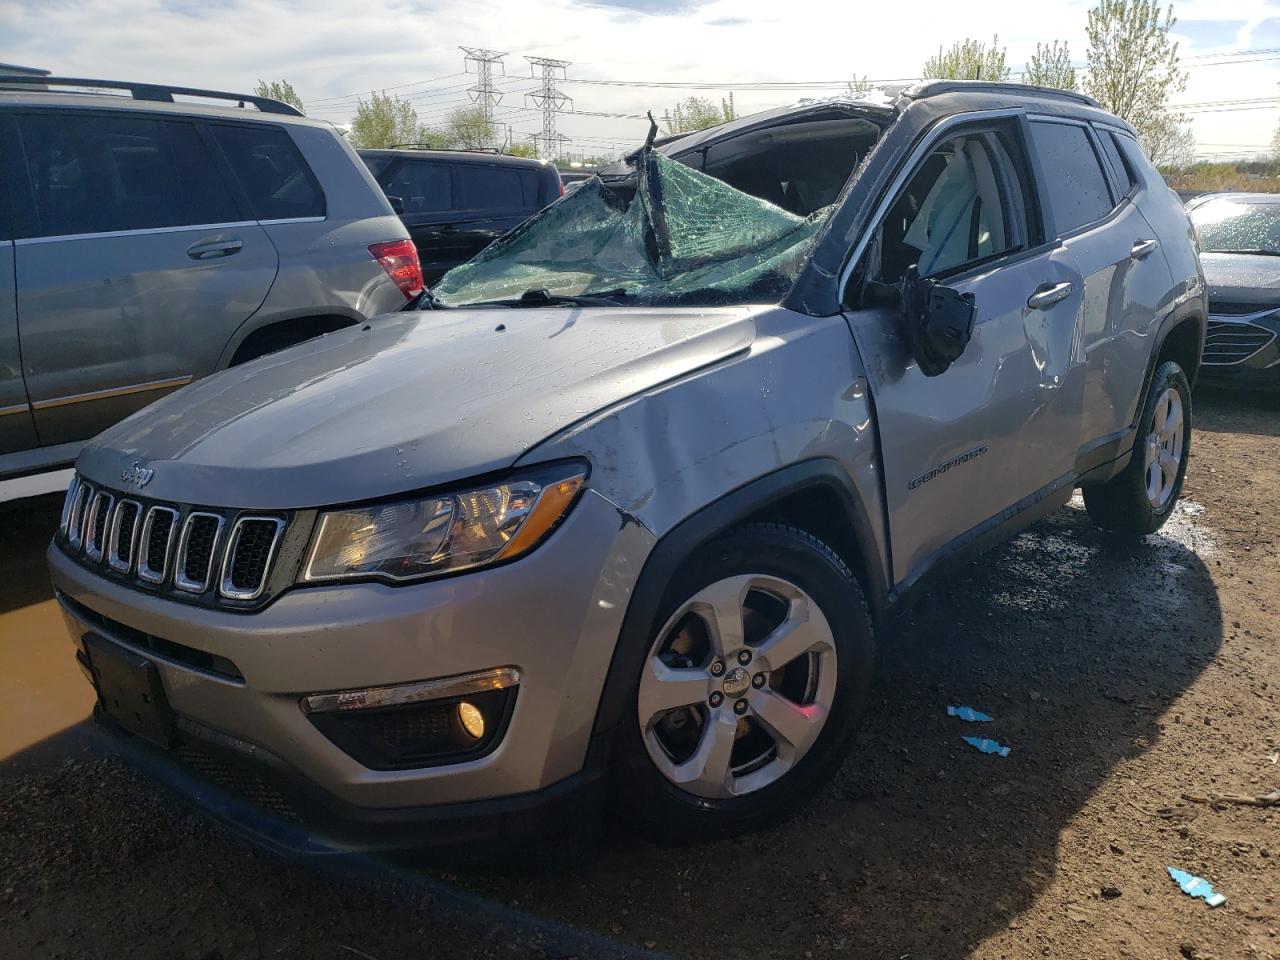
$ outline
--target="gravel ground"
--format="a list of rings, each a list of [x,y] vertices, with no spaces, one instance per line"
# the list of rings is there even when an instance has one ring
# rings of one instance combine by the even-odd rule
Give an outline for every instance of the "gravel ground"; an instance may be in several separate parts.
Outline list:
[[[1280,958],[1280,809],[1209,802],[1220,795],[1260,796],[1280,787],[1280,625],[1276,503],[1280,496],[1280,403],[1198,395],[1193,455],[1178,517],[1136,548],[1117,547],[1092,528],[1077,502],[965,570],[917,611],[887,650],[860,746],[833,784],[786,824],[749,838],[678,848],[653,846],[612,824],[595,859],[574,866],[503,874],[458,874],[372,861],[290,861],[253,848],[203,821],[74,729],[0,768],[0,955],[18,957],[250,958],[609,957],[652,953],[686,957],[855,958]],[[1170,864],[1208,878],[1229,900],[1215,910],[1180,893],[1164,872]],[[980,755],[959,739],[977,731],[1014,747],[1007,759]],[[978,730],[944,715],[947,703],[970,704],[996,717]],[[25,501],[23,530],[42,509],[56,522],[56,501]],[[21,539],[37,565],[44,535]]]

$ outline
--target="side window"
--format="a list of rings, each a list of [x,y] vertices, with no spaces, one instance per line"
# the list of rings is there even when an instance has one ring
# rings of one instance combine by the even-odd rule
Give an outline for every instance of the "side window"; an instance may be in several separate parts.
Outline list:
[[[406,214],[414,214],[447,211],[453,209],[449,167],[446,163],[412,160],[403,160],[392,165],[377,179],[385,194],[401,198]]]
[[[168,227],[211,222],[209,204],[190,194],[192,185],[182,182],[169,132],[178,125],[153,119],[112,115],[86,116],[82,114],[50,113],[19,116],[18,123],[34,198],[37,236],[56,236]]]
[[[1019,248],[1021,241],[1021,205],[1008,195],[1006,186],[1016,174],[999,139],[991,134],[978,133],[954,137],[939,144],[921,164],[882,222],[877,239],[880,264],[874,276],[884,282],[897,282],[913,264],[922,278],[942,273]]]
[[[325,216],[324,197],[318,184],[294,143],[283,129],[263,123],[209,126],[245,192],[256,217],[260,220],[273,220]]]
[[[1115,174],[1121,186],[1121,192],[1125,197],[1136,186],[1137,180],[1127,161],[1123,157],[1117,144],[1116,135],[1107,130],[1096,130],[1099,140]]]
[[[1057,234],[1064,234],[1107,216],[1113,206],[1106,178],[1086,130],[1083,126],[1065,123],[1034,121],[1030,123],[1031,133],[1045,178],[1044,189]]]
[[[455,208],[460,210],[521,208],[525,206],[520,178],[518,171],[477,164],[453,164],[454,171]]]
[[[165,124],[169,129],[178,179],[183,188],[192,223],[205,224],[230,223],[244,219],[215,159],[192,123],[170,122]]]

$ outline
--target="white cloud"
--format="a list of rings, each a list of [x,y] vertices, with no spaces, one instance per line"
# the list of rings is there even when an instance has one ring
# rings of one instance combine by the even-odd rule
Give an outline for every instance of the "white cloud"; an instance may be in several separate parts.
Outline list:
[[[1023,0],[990,0],[980,5],[925,0],[910,4],[833,4],[824,0],[717,0],[707,3],[679,0],[492,0],[471,4],[399,0],[364,6],[341,0],[232,0],[216,6],[154,0],[47,0],[0,6],[0,60],[38,65],[60,73],[244,90],[260,79],[289,78],[316,115],[339,122],[347,119],[355,101],[329,98],[463,72],[459,43],[509,51],[500,116],[520,134],[541,127],[536,112],[507,112],[526,105],[522,91],[532,87],[524,54],[571,60],[570,78],[679,81],[842,80],[859,74],[878,79],[911,76],[938,46],[966,36],[987,40],[996,33],[1017,70],[1040,40],[1066,39],[1076,60],[1084,60],[1087,0],[1035,5]],[[1280,61],[1193,68],[1186,101],[1276,95]],[[637,114],[651,108],[657,113],[690,92],[718,98],[720,91],[690,91],[565,84],[579,111]],[[1196,114],[1196,135],[1206,143],[1266,143],[1280,111]],[[466,101],[467,76],[402,88],[428,123]],[[597,141],[644,136],[645,122],[564,115],[559,127],[588,149]],[[1244,22],[1231,49],[1249,49],[1255,28],[1278,11],[1261,0],[1234,0],[1229,20]],[[748,111],[789,102],[802,94],[738,90],[735,95],[740,110]],[[1222,3],[1211,0],[1182,0],[1176,10],[1183,21],[1223,19]],[[1189,57],[1209,51],[1188,36],[1183,47]]]

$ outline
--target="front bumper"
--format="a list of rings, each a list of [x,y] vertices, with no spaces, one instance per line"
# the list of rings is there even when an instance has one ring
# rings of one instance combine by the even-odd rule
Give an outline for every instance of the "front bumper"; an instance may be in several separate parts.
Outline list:
[[[581,775],[603,684],[632,587],[654,538],[640,525],[622,522],[612,503],[588,490],[561,527],[535,552],[509,565],[403,587],[363,583],[291,590],[260,611],[247,613],[201,608],[151,596],[98,576],[51,545],[47,558],[67,626],[78,645],[92,631],[154,661],[179,724],[249,746],[261,761],[303,784],[313,785],[337,812],[368,811],[372,820],[397,818],[392,812],[529,795]],[[421,769],[373,770],[359,763],[318,730],[301,709],[300,699],[309,694],[433,679],[510,665],[518,668],[522,677],[504,739],[487,755],[464,762]],[[133,630],[233,663],[243,681],[129,642]]]

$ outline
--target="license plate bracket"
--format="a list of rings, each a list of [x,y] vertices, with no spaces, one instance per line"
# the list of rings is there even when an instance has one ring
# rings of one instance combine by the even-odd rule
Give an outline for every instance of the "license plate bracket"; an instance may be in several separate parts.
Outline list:
[[[174,742],[174,719],[155,663],[93,633],[84,636],[84,645],[102,711],[128,731],[165,749],[172,747]]]

